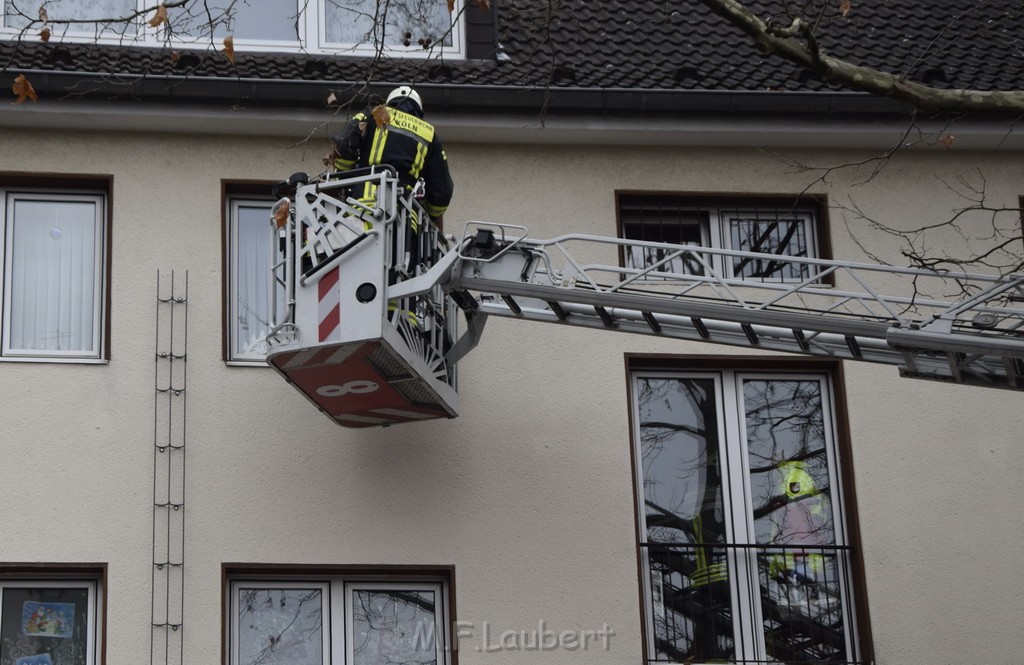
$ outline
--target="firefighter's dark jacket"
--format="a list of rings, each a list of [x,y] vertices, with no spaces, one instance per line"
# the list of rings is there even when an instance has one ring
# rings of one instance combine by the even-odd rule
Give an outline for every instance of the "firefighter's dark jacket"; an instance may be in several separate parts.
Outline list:
[[[424,210],[432,217],[438,217],[446,211],[452,197],[454,185],[449,172],[446,155],[432,125],[419,117],[419,107],[404,99],[396,108],[389,108],[390,121],[384,128],[378,128],[371,112],[367,110],[352,117],[343,129],[332,137],[334,151],[333,166],[337,171],[346,171],[358,167],[389,164],[397,169],[401,184],[411,187],[421,177],[425,182]]]

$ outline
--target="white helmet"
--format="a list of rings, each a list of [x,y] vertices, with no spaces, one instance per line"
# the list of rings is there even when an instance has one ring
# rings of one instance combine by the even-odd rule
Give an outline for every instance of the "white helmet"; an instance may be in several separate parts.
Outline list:
[[[417,104],[422,112],[423,108],[421,99],[417,92],[409,86],[400,86],[390,92],[386,100],[386,105],[392,105],[392,101],[399,101],[404,98],[408,98]]]

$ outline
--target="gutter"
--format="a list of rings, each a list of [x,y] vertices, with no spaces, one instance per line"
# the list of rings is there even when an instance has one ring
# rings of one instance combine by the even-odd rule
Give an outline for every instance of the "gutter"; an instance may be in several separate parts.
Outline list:
[[[722,90],[603,88],[544,86],[524,87],[505,85],[415,82],[429,112],[468,110],[473,112],[520,111],[534,115],[543,110],[577,113],[672,114],[695,112],[785,114],[880,114],[907,117],[908,109],[897,102],[863,93],[843,91],[726,91]],[[176,100],[197,103],[322,108],[329,93],[334,92],[345,102],[360,108],[365,102],[364,98],[345,94],[345,90],[363,90],[366,81],[324,81],[301,79],[271,79],[251,77],[214,77],[191,75],[147,75],[111,72],[72,72],[38,69],[11,69],[0,76],[0,85],[8,85],[17,74],[25,74],[41,96],[105,98],[116,97],[142,102]],[[371,89],[379,94],[409,81],[376,82]]]

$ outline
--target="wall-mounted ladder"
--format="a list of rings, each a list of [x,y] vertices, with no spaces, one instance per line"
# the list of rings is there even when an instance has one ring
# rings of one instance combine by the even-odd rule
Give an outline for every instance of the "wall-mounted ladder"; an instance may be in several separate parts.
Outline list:
[[[151,626],[151,664],[183,663],[185,485],[188,285],[188,273],[181,274],[171,271],[169,279],[157,273],[153,466],[153,528]]]

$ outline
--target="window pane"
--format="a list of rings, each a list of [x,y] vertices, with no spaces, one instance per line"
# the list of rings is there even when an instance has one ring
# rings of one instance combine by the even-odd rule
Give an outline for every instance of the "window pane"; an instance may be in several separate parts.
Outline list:
[[[652,204],[623,204],[620,209],[624,237],[628,239],[691,246],[703,246],[708,226],[708,215],[700,211],[683,209],[677,206]],[[702,275],[704,270],[699,261],[689,254],[676,256],[662,248],[632,247],[627,250],[626,263],[627,268],[643,268],[657,264],[657,271],[697,275]]]
[[[649,612],[653,627],[653,648],[658,658],[682,662],[699,662],[732,658],[734,646],[726,549],[709,545],[724,545],[726,535],[714,380],[710,379],[642,378],[637,379],[641,465],[651,593]]]
[[[234,300],[232,304],[233,328],[233,338],[232,359],[259,359],[266,353],[265,337],[269,331],[271,315],[270,294],[271,284],[270,265],[281,256],[281,250],[275,243],[269,222],[271,203],[247,202],[232,206],[235,238],[234,275]],[[284,307],[284,295],[282,289],[276,289],[279,309]]]
[[[9,240],[11,319],[8,325],[8,345],[13,350],[91,352],[96,350],[95,329],[98,314],[97,267],[98,212],[96,202],[87,201],[16,199],[11,208],[13,212]]]
[[[412,46],[435,45],[441,43],[445,46],[452,46],[452,21],[455,13],[449,14],[446,3],[438,0],[325,0],[326,40],[331,43],[375,47],[380,44],[388,46]]]
[[[807,220],[800,218],[784,218],[780,215],[722,213],[727,220],[731,249],[749,252],[776,254],[797,257],[808,257]],[[733,273],[735,277],[801,279],[810,275],[811,267],[805,264],[796,264],[760,259],[733,259]]]
[[[21,665],[85,665],[88,661],[88,639],[89,627],[88,604],[88,588],[40,587],[36,588],[4,587],[2,591],[3,599],[0,609],[2,616],[0,623],[0,662]]]
[[[844,616],[839,573],[846,566],[836,545],[821,383],[816,380],[746,380],[743,385],[753,518],[757,544],[780,546],[759,548],[758,564],[766,645],[770,656],[789,662],[840,662],[845,660]]]
[[[182,8],[171,8],[169,12],[172,29],[178,36],[209,37],[211,25],[214,37],[222,37],[231,34],[236,39],[298,41],[297,17],[298,13],[296,0],[205,0],[200,3],[193,3]]]
[[[48,19],[59,20],[77,19],[92,20],[112,18],[119,19],[134,13],[136,4],[134,0],[90,0],[86,2],[79,0],[45,0]],[[5,25],[9,27],[23,28],[32,20],[38,19],[40,6],[44,4],[44,0],[5,0]],[[67,28],[69,32],[97,32],[97,24],[73,25]],[[126,24],[104,26],[103,29],[112,29],[118,32],[123,32],[130,26]],[[59,32],[63,30],[62,25],[54,31]]]
[[[260,589],[238,588],[238,664],[243,665],[323,665],[323,601],[321,589],[315,588]]]
[[[352,593],[352,645],[353,665],[393,665],[398,662],[407,665],[437,665],[437,645],[435,639],[436,615],[436,593],[429,590],[386,590],[354,589]]]

